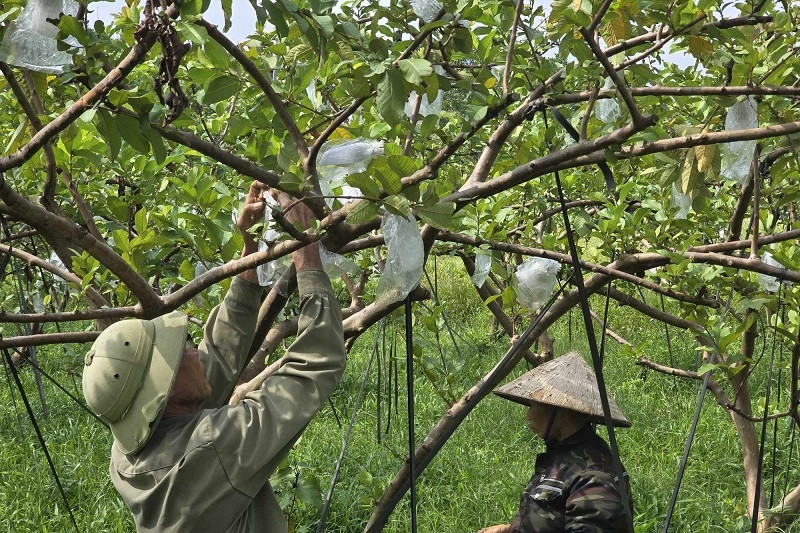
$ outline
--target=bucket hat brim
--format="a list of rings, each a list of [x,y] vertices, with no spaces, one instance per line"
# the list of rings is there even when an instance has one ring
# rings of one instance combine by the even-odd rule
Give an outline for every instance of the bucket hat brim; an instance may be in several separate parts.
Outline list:
[[[178,310],[150,321],[155,327],[153,351],[148,365],[145,369],[140,388],[134,397],[128,410],[118,421],[109,424],[117,445],[125,454],[134,454],[140,451],[148,441],[153,430],[159,423],[182,360],[188,331],[188,317]]]

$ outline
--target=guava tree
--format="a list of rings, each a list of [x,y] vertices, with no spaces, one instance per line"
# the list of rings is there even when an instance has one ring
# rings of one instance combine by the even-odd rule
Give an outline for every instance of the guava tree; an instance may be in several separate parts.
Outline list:
[[[528,353],[535,340],[586,296],[573,288],[579,273],[584,273],[586,294],[602,293],[644,315],[694,333],[706,364],[692,370],[642,358],[630,360],[687,379],[702,379],[735,426],[741,443],[749,512],[758,516],[760,529],[792,520],[800,508],[800,486],[788,491],[779,506],[767,511],[760,469],[758,429],[764,418],[792,417],[798,422],[799,296],[793,283],[800,281],[797,216],[800,72],[799,5],[783,1],[651,0],[555,0],[547,11],[536,2],[506,3],[482,0],[392,2],[315,0],[266,0],[252,3],[258,31],[239,45],[202,18],[209,2],[187,0],[179,5],[131,2],[111,24],[83,22],[86,5],[47,21],[58,26],[60,63],[52,70],[20,67],[23,51],[6,54],[0,91],[4,152],[0,160],[1,265],[24,264],[20,274],[3,277],[2,348],[14,348],[19,363],[41,344],[90,342],[104,325],[124,317],[149,318],[182,307],[199,325],[231,276],[256,265],[275,264],[297,247],[320,241],[328,250],[355,262],[334,281],[351,295],[344,317],[348,344],[408,298],[427,298],[426,291],[379,280],[387,253],[382,222],[413,218],[424,259],[441,253],[459,256],[470,276],[491,257],[491,273],[477,277],[477,291],[510,337],[518,334],[512,315],[527,304],[518,304],[512,274],[521,258],[538,257],[560,262],[567,289],[542,315],[523,345],[474,386],[456,396],[414,453],[418,474],[478,402]],[[269,246],[245,259],[237,259],[240,241],[230,221],[248,182],[255,179],[296,196],[318,215],[319,224],[303,234],[273,211]],[[750,394],[756,332],[763,321],[794,345],[780,404]],[[277,320],[294,287],[290,268],[275,282],[262,307],[253,360],[241,387],[253,386],[270,371],[269,358],[281,340],[292,335],[294,324]],[[376,503],[366,531],[379,531],[411,482],[406,461]],[[19,22],[33,3],[5,2],[0,13],[2,36],[20,40]],[[367,147],[371,153],[352,166],[353,155],[333,157]],[[572,235],[581,254],[577,270],[567,243]],[[649,295],[675,302],[662,310]],[[562,206],[553,173],[564,183]],[[572,223],[565,233],[564,211]]]

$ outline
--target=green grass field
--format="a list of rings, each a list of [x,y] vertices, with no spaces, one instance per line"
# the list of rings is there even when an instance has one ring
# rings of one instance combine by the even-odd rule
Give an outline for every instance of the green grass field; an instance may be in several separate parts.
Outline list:
[[[402,315],[390,319],[381,335],[376,327],[361,337],[350,355],[347,373],[331,400],[342,426],[327,405],[309,427],[293,453],[273,481],[296,532],[314,531],[349,421],[378,335],[376,359],[373,363],[332,500],[325,531],[353,533],[362,529],[376,500],[407,454],[406,383]],[[417,487],[417,515],[419,532],[464,533],[512,518],[541,447],[525,424],[523,407],[493,396],[484,400],[460,427],[422,475]],[[606,348],[605,373],[608,387],[634,427],[616,432],[622,456],[630,476],[635,502],[636,533],[661,532],[699,391],[698,383],[681,381],[651,372],[643,377],[631,354],[609,339]],[[415,432],[418,443],[448,408],[444,397],[458,397],[495,364],[508,347],[508,339],[493,332],[491,316],[478,299],[467,278],[447,260],[439,260],[438,291],[444,312],[438,318],[440,345],[419,318],[415,325],[418,355],[415,379]],[[107,470],[110,433],[48,382],[44,384],[50,416],[44,420],[29,367],[21,375],[81,531],[134,532],[133,523],[110,483]],[[741,453],[732,423],[708,394],[669,531],[678,532],[747,532]],[[11,394],[13,383],[7,369],[0,391],[0,439],[0,532],[63,532],[74,531],[18,393]],[[670,329],[671,354],[668,350],[663,326],[612,305],[609,326],[655,361],[695,368],[694,340],[681,331]],[[80,398],[81,347],[41,349],[40,365]],[[774,482],[776,502],[785,489],[799,483],[796,449],[788,466],[791,435],[787,421],[778,423]],[[572,348],[589,355],[578,310],[551,329],[558,355]],[[410,532],[410,510],[407,496],[394,513],[385,531]],[[771,425],[765,473],[768,500],[773,489]],[[392,357],[396,359],[398,383],[387,383]],[[753,389],[754,409],[765,392]],[[453,329],[457,349],[443,324],[445,320]],[[602,313],[603,299],[592,300],[593,308]],[[526,370],[525,363],[520,364],[515,376]],[[378,367],[381,373],[380,395],[377,380]],[[432,383],[424,371],[437,378]]]

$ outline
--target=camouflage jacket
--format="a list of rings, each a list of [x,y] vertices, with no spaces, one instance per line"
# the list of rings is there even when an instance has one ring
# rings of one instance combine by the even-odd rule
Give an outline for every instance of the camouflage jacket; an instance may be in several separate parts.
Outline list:
[[[615,477],[612,454],[606,442],[596,434],[593,425],[588,425],[562,442],[548,442],[545,452],[537,456],[534,474],[521,498],[520,509],[511,524],[510,533],[628,533],[625,509]],[[628,505],[632,504],[629,496]]]

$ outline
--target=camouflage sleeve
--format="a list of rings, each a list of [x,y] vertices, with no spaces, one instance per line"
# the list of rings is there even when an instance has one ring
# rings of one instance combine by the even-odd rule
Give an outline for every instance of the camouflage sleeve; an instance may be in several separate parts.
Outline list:
[[[611,475],[605,472],[593,470],[583,472],[572,481],[565,507],[565,533],[606,533],[626,530],[625,508],[622,498]]]

